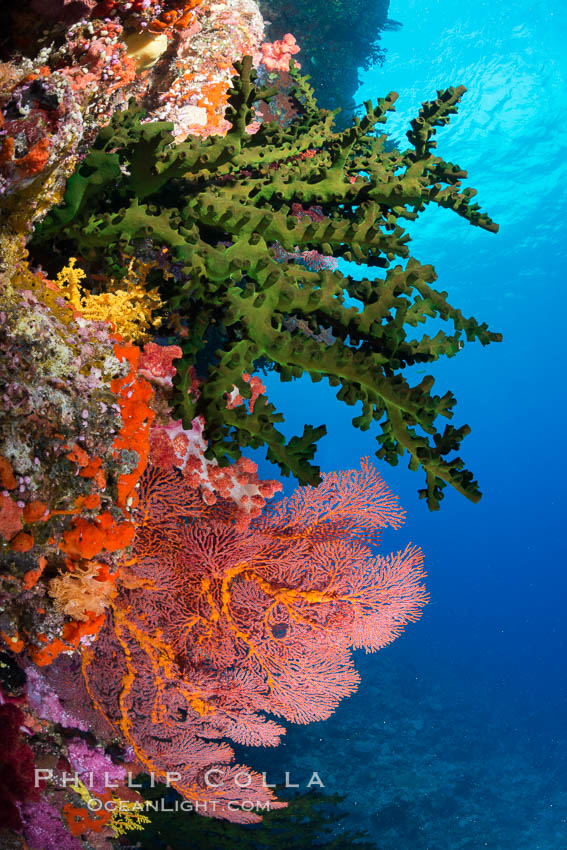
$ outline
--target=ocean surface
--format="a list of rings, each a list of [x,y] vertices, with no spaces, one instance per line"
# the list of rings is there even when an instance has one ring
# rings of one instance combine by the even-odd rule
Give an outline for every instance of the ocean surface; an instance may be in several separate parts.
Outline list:
[[[439,289],[448,291],[450,302],[504,335],[502,344],[467,344],[457,357],[426,368],[435,376],[437,393],[452,389],[458,400],[453,424],[472,426],[460,453],[479,481],[484,496],[477,506],[447,488],[440,512],[430,513],[417,494],[423,474],[409,472],[404,458],[395,469],[379,461],[379,469],[408,512],[405,526],[384,536],[384,550],[403,549],[409,540],[424,548],[431,604],[393,645],[374,655],[355,654],[363,682],[357,694],[342,703],[330,721],[288,729],[286,744],[273,753],[254,751],[249,763],[266,766],[278,783],[286,770],[300,786],[317,770],[328,793],[344,793],[344,818],[335,830],[359,828],[382,850],[564,850],[567,846],[567,696],[565,680],[567,559],[565,555],[565,350],[567,254],[567,9],[564,3],[521,0],[391,0],[389,14],[402,28],[381,35],[387,54],[384,64],[362,73],[357,103],[395,91],[401,96],[385,130],[401,144],[422,101],[434,98],[437,89],[464,83],[468,90],[449,126],[438,133],[439,154],[466,169],[480,204],[501,227],[497,235],[473,228],[449,211],[429,208],[412,228],[412,255],[437,267]],[[336,401],[332,387],[303,380],[285,384],[268,374],[268,396],[286,415],[285,434],[301,433],[303,423],[327,424],[328,436],[320,442],[317,459],[324,471],[357,467],[361,456],[375,454],[375,433],[353,430],[349,420],[359,412]],[[260,463],[262,477],[273,477],[273,467]]]

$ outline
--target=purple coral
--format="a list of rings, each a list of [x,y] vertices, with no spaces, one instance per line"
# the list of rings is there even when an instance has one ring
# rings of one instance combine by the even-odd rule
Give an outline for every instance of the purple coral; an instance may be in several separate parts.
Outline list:
[[[36,668],[31,665],[26,669],[28,685],[28,699],[30,705],[42,719],[58,724],[66,728],[75,728],[86,732],[89,727],[84,721],[69,714],[61,703],[57,695]]]
[[[89,731],[102,741],[109,741],[113,736],[113,730],[100,712],[96,711],[92,705],[85,684],[79,659],[63,654],[40,672],[31,665],[25,669],[28,676],[28,700],[40,716],[54,723],[58,723],[66,728]]]
[[[2,752],[0,756],[0,827],[19,830],[22,824],[18,807],[20,802],[30,799],[37,799],[38,793],[34,786],[34,756],[32,750],[20,739],[20,730],[24,721],[23,713],[17,705],[12,703],[6,703],[0,706],[0,727],[2,728],[3,742]]]
[[[54,20],[58,19],[66,24],[71,24],[83,19],[88,18],[93,9],[96,4],[96,0],[32,0],[31,5],[33,10],[39,14]]]
[[[89,788],[101,793],[108,787],[112,787],[122,782],[126,775],[126,770],[122,767],[117,765],[100,749],[89,746],[85,740],[75,738],[68,745],[68,757],[73,770],[77,772],[82,782]]]
[[[30,850],[82,850],[83,844],[69,833],[63,824],[58,810],[44,799],[37,803],[25,803],[20,808],[21,815],[24,826],[24,835]]]

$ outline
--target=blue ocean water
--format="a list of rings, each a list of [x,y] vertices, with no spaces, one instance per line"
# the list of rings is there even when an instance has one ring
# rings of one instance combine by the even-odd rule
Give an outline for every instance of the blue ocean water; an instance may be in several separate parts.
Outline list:
[[[346,793],[347,824],[365,828],[381,850],[481,848],[524,850],[564,850],[567,846],[567,694],[565,680],[567,562],[562,536],[565,508],[565,372],[567,172],[567,50],[567,9],[563,3],[520,0],[391,0],[389,15],[403,26],[381,38],[387,53],[385,64],[363,73],[357,103],[395,90],[401,95],[386,130],[401,142],[420,104],[448,85],[464,84],[468,90],[452,123],[438,133],[439,154],[467,169],[481,205],[501,226],[497,236],[474,228],[447,210],[428,209],[412,229],[412,255],[437,267],[439,289],[448,291],[452,303],[505,335],[501,344],[465,346],[459,356],[426,369],[435,375],[437,393],[451,389],[459,399],[453,423],[472,426],[460,453],[479,480],[484,496],[477,506],[448,489],[440,511],[432,514],[417,496],[423,474],[409,472],[404,458],[396,469],[380,462],[379,469],[409,513],[405,527],[384,537],[385,550],[403,548],[409,539],[424,548],[431,601],[421,620],[390,647],[375,655],[356,654],[363,686],[324,723],[292,729],[272,765],[305,777],[318,769],[328,792]],[[332,388],[305,380],[283,385],[270,374],[266,380],[271,401],[286,412],[286,434],[301,433],[303,422],[326,423],[329,435],[321,442],[317,459],[323,470],[357,467],[360,457],[375,453],[375,433],[355,431],[349,421],[358,411],[336,402]],[[263,477],[273,477],[273,468],[261,463]]]

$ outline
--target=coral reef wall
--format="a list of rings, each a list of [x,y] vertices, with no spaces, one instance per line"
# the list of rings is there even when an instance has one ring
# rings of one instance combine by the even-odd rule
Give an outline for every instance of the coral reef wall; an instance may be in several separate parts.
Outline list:
[[[379,129],[396,102],[393,91],[339,129],[335,112],[320,107],[300,67],[328,68],[318,89],[330,107],[347,98],[356,76],[354,57],[379,58],[379,47],[366,35],[386,25],[387,6],[336,2],[303,9],[284,3],[272,16],[273,41],[265,40],[265,22],[254,0],[25,0],[2,8],[0,85],[0,719],[6,731],[0,761],[0,845],[17,850],[109,850],[131,841],[148,825],[155,781],[203,817],[257,825],[264,810],[287,808],[258,772],[236,762],[235,747],[277,747],[289,724],[325,720],[359,685],[352,650],[379,651],[419,618],[428,600],[422,550],[406,541],[391,553],[379,552],[381,532],[402,525],[406,514],[367,457],[358,469],[323,472],[311,462],[325,426],[310,426],[287,442],[275,426],[285,418],[268,400],[261,374],[273,369],[284,382],[306,376],[338,388],[338,400],[361,408],[352,425],[364,430],[377,423],[378,459],[394,465],[403,454],[426,475],[421,497],[438,510],[447,483],[473,502],[482,494],[457,452],[469,426],[437,428],[437,417],[452,418],[455,397],[434,395],[432,375],[411,386],[403,369],[457,355],[466,341],[489,345],[501,336],[449,304],[447,292],[434,290],[435,270],[411,257],[404,225],[436,203],[492,234],[499,229],[462,185],[466,171],[436,155],[435,133],[455,115],[464,87],[440,90],[411,123],[406,150],[389,149]],[[247,450],[262,446],[279,474],[296,476],[301,486],[285,499],[280,480],[262,480]],[[433,336],[412,331],[431,319],[452,325]],[[358,264],[368,277],[350,278],[343,260]]]

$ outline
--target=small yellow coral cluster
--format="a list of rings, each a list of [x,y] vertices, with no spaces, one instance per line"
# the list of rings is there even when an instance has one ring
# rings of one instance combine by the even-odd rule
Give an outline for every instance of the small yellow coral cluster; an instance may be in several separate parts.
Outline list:
[[[127,288],[96,294],[85,292],[81,282],[86,276],[84,271],[76,266],[76,258],[70,258],[69,264],[60,271],[57,277],[57,284],[61,292],[75,310],[79,311],[84,318],[91,321],[107,321],[112,324],[115,332],[128,342],[142,342],[149,339],[149,329],[161,325],[161,317],[154,318],[152,314],[163,306],[157,289],[146,289],[146,279],[152,264],[131,260],[128,270]]]
[[[141,798],[133,801],[125,800],[106,791],[102,796],[107,804],[105,811],[109,808],[112,812],[109,824],[115,837],[125,834],[130,831],[143,830],[145,824],[151,823],[150,818],[143,814],[144,802]],[[90,810],[98,811],[102,800],[92,795],[82,781],[78,780],[77,785],[70,785],[71,789],[77,793]],[[107,805],[112,800],[112,806]]]

